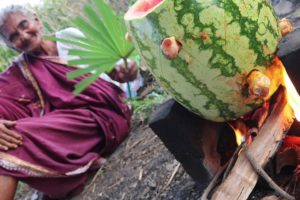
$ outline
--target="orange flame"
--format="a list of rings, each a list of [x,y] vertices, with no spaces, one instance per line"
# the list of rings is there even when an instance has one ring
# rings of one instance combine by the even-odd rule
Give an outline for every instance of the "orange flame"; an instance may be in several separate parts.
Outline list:
[[[297,121],[300,121],[300,97],[296,89],[288,75],[283,64],[278,57],[275,57],[273,63],[267,68],[265,72],[268,77],[272,80],[272,85],[271,89],[274,93],[278,87],[281,83],[286,89],[288,102],[294,112],[295,118],[296,116]]]
[[[265,73],[272,81],[270,88],[270,95],[274,93],[280,85],[282,85],[286,88],[287,98],[288,102],[292,109],[297,120],[298,121],[300,121],[300,97],[295,87],[287,73],[283,64],[278,57],[275,57],[273,63],[266,69]],[[248,129],[242,119],[238,119],[229,123],[230,127],[231,126],[235,133],[236,139],[237,144],[239,145],[247,139],[248,139],[246,135],[248,131]]]
[[[246,133],[246,126],[244,122],[240,119],[237,120],[233,121],[232,120],[229,124],[230,127],[234,130],[236,142],[238,146],[239,145],[243,143],[241,142],[244,142],[246,138],[245,139]]]
[[[290,114],[294,114],[296,119],[300,122],[300,97],[295,87],[287,73],[283,64],[278,57],[275,57],[271,65],[265,70],[264,74],[269,77],[272,81],[270,87],[270,91],[269,95],[270,95],[274,94],[280,85],[284,86],[286,88],[287,100],[293,111],[294,112]],[[236,141],[238,145],[239,145],[247,140],[248,143],[247,133],[251,127],[247,127],[245,123],[242,118],[239,118],[239,119],[232,121],[228,123],[234,131],[236,137]],[[263,122],[258,125],[261,126]]]
[[[237,129],[234,129],[235,134],[236,138],[236,141],[238,146],[242,144],[242,142],[246,141],[245,140],[245,137],[241,130]]]
[[[298,122],[299,120],[300,122],[300,97],[296,89],[288,75],[286,71],[284,69],[283,77],[284,75],[284,84],[286,88],[287,92],[287,95],[288,101],[294,112],[296,118]]]

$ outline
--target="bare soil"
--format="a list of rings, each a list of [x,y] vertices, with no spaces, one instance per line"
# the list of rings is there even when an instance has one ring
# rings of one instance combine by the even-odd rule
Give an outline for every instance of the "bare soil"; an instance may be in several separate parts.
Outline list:
[[[87,199],[85,200],[131,199],[198,199],[200,194],[198,196],[194,182],[191,179],[184,171],[180,165],[168,151],[156,135],[150,129],[145,126],[141,126],[132,132],[130,136],[107,161],[92,183],[88,185],[83,193],[77,197],[72,199],[77,200]],[[173,179],[171,179],[173,173],[176,173]]]
[[[108,159],[98,172],[94,175],[86,186],[84,191],[79,195],[71,199],[74,200],[105,200],[156,199],[199,199],[200,195],[199,188],[187,174],[180,165],[166,148],[160,140],[144,122],[144,118],[137,114],[133,117],[133,127],[129,136]],[[20,184],[18,190],[15,200],[37,200],[41,199],[41,194],[24,184]]]

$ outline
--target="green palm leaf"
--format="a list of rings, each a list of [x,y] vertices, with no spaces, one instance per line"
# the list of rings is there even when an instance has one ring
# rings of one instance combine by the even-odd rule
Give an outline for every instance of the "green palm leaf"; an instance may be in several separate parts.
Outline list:
[[[109,46],[114,49],[117,50],[118,48],[115,44],[112,37],[104,24],[101,20],[101,19],[93,9],[89,6],[85,6],[85,13],[87,17],[87,18],[92,26],[95,27],[98,34],[98,37]],[[121,52],[118,52],[119,55],[121,55]]]
[[[96,5],[100,14],[101,14],[103,23],[112,38],[112,39],[114,43],[118,48],[122,55],[123,56],[125,56],[127,52],[127,45],[125,39],[124,41],[124,37],[127,31],[126,27],[124,23],[123,18],[116,16],[112,9],[106,4],[105,4],[103,0],[95,0]]]
[[[75,89],[74,92],[75,94],[79,94],[81,92],[87,87],[91,84],[98,78],[101,73],[102,72],[97,70],[96,73],[92,73],[90,76],[79,83],[75,85]]]
[[[85,17],[79,17],[74,20],[74,26],[82,32],[86,37],[71,36],[66,39],[47,36],[46,39],[53,40],[69,44],[74,46],[74,49],[69,50],[69,55],[79,57],[79,58],[68,62],[70,66],[83,65],[87,67],[82,69],[82,68],[68,74],[68,78],[72,79],[87,73],[92,73],[89,77],[76,85],[74,93],[79,93],[95,80],[98,78],[101,73],[111,71],[114,67],[115,63],[120,59],[126,59],[137,54],[132,44],[126,40],[124,37],[127,31],[126,27],[123,20],[123,16],[116,15],[112,8],[103,1],[105,0],[93,0],[94,5],[86,5],[84,9]]]
[[[75,71],[68,73],[67,78],[69,79],[73,79],[85,74],[92,72],[93,72],[99,68],[98,65],[99,67],[98,63],[97,65],[91,65],[88,67],[79,69]],[[106,63],[108,64],[103,63],[105,64],[102,64],[102,68],[104,68],[111,65],[111,63]]]

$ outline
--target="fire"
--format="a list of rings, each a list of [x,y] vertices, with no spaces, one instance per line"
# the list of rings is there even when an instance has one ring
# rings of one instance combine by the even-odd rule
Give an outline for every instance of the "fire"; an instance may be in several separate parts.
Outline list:
[[[287,73],[283,64],[278,57],[275,57],[273,63],[268,67],[264,73],[267,76],[272,80],[270,87],[270,91],[269,95],[271,95],[277,90],[280,85],[282,85],[286,88],[287,100],[293,111],[294,112],[290,114],[294,114],[297,121],[300,121],[300,97],[295,87]],[[247,141],[252,138],[248,136],[249,132],[252,127],[247,127],[245,123],[241,117],[240,119],[233,121],[229,123],[235,133],[236,137],[236,141],[239,146],[243,142]],[[267,115],[264,114],[263,110],[257,110],[258,129],[263,124],[264,120]],[[266,113],[268,112],[268,107],[265,107]],[[258,120],[262,120],[261,122]],[[264,108],[263,105],[262,109]],[[254,117],[255,119],[255,116],[251,116]]]
[[[240,119],[236,120],[231,122],[229,122],[229,125],[234,131],[237,145],[243,144],[241,143],[244,142],[246,138],[245,139],[246,135],[246,126],[244,122]]]
[[[236,141],[238,146],[244,142],[245,141],[245,137],[241,130],[237,129],[234,129],[235,134],[236,138]]]
[[[283,73],[284,79],[284,84],[286,88],[287,92],[287,95],[288,101],[294,112],[296,118],[298,122],[299,120],[300,122],[300,97],[296,89],[288,75],[286,71],[284,69],[284,75]]]
[[[298,93],[296,89],[288,75],[283,64],[277,56],[274,59],[272,64],[266,69],[265,74],[272,80],[271,87],[271,94],[273,94],[277,89],[279,85],[283,85],[286,89],[288,102],[292,108],[294,112],[295,118],[296,116],[297,121],[300,121],[300,98]]]

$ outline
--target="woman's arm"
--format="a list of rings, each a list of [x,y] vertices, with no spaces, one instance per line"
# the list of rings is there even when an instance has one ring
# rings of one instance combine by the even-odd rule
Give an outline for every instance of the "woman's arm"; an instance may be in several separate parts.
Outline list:
[[[1,120],[0,121],[0,149],[6,151],[10,149],[14,149],[18,147],[18,146],[22,144],[22,139],[21,135],[10,129],[11,127],[15,126],[16,122],[15,121]]]

